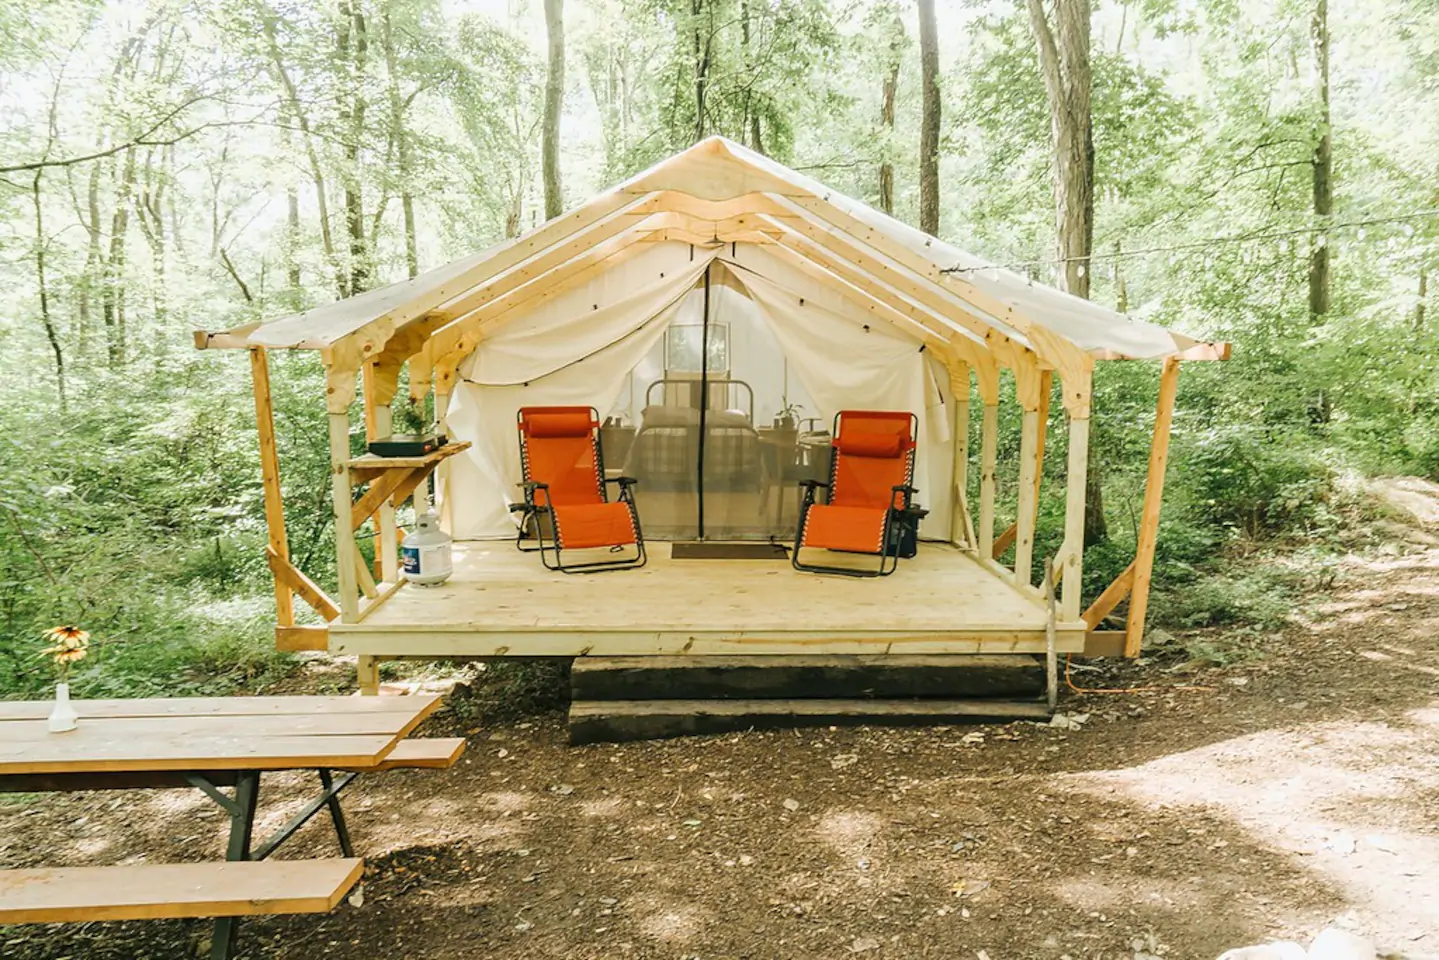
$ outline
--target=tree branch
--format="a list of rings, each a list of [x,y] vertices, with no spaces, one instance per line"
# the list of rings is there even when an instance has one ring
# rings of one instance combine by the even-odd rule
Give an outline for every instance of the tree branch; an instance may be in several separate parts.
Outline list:
[[[241,277],[224,247],[219,247],[219,253],[221,261],[229,274],[237,284],[246,302],[252,303],[254,299],[247,285]]]

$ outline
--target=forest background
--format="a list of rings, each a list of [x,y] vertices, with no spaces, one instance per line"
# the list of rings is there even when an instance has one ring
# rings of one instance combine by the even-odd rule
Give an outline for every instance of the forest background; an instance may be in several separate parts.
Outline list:
[[[980,255],[1155,322],[1235,345],[1232,362],[1184,367],[1150,622],[1182,633],[1183,660],[1252,656],[1306,597],[1329,583],[1338,551],[1383,548],[1365,522],[1364,478],[1392,473],[1439,477],[1439,337],[1427,322],[1428,274],[1439,246],[1439,0],[1127,0],[846,0],[144,0],[13,0],[0,6],[0,695],[41,691],[49,681],[39,634],[60,622],[82,625],[99,644],[72,679],[81,696],[216,692],[268,684],[293,665],[274,651],[261,491],[247,368],[235,355],[195,352],[190,332],[266,319],[392,281],[493,244],[711,134],[724,134]],[[1091,597],[1132,558],[1158,371],[1153,364],[1109,363],[1097,372],[1094,429],[1100,510],[1087,525],[1086,592]],[[322,584],[334,579],[322,381],[314,356],[274,356],[275,400],[293,557]],[[1057,546],[1062,508],[1062,430],[1059,451],[1047,457],[1039,554]],[[1002,424],[1000,481],[1014,482],[1018,420]],[[1079,184],[1054,175],[1066,156],[1093,159]]]

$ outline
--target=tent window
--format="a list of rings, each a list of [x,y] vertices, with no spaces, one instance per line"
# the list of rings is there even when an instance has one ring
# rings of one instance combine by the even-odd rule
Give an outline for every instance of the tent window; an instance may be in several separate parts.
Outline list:
[[[703,364],[699,346],[704,335],[705,324],[671,324],[666,333],[665,365],[667,373],[690,373],[699,374],[706,367],[712,374],[726,372],[730,369],[729,359],[730,349],[730,330],[728,323],[712,322],[708,325],[708,364]]]

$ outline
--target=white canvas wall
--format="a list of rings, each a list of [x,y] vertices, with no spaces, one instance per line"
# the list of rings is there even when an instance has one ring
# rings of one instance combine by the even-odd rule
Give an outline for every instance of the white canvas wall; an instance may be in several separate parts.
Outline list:
[[[951,462],[947,374],[915,337],[880,321],[834,286],[799,271],[758,246],[704,250],[679,243],[656,243],[573,289],[509,319],[460,366],[462,380],[453,395],[449,421],[451,436],[474,443],[470,450],[452,460],[448,494],[454,534],[461,539],[514,536],[508,504],[517,498],[521,476],[514,419],[521,405],[592,404],[603,414],[625,411],[633,424],[642,412],[644,386],[663,375],[663,334],[671,322],[699,322],[703,299],[697,287],[710,260],[719,259],[711,282],[711,319],[730,322],[733,375],[755,388],[755,426],[767,425],[780,407],[787,372],[790,400],[804,404],[803,417],[819,417],[826,426],[838,410],[848,408],[910,410],[920,421],[915,483],[920,489],[919,502],[932,511],[921,534],[940,539],[949,535]]]

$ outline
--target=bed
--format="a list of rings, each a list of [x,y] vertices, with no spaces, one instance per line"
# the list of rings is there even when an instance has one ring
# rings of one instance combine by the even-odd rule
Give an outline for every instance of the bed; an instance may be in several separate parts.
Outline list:
[[[704,487],[707,492],[759,491],[764,487],[764,465],[760,437],[754,425],[752,391],[743,381],[713,380],[707,385],[710,407],[701,418],[700,397],[706,393],[698,381],[665,379],[653,382],[646,392],[646,404],[624,465],[624,474],[638,478],[641,490],[693,490],[697,486],[702,418],[704,435]]]

